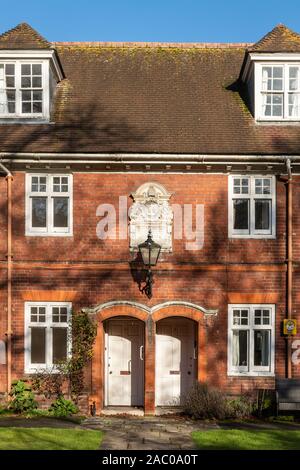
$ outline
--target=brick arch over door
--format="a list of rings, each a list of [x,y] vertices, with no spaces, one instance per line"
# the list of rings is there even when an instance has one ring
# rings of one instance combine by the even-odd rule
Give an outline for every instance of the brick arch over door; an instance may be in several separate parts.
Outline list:
[[[102,304],[92,309],[85,309],[95,315],[97,324],[97,334],[93,350],[93,355],[91,367],[91,385],[92,389],[90,399],[90,404],[95,401],[97,413],[104,407],[104,379],[105,375],[104,370],[105,365],[104,362],[105,335],[104,328],[104,321],[117,317],[131,317],[140,320],[145,324],[148,318],[149,314],[141,309],[134,305],[121,304],[110,302]],[[145,333],[145,343],[146,341],[145,350],[147,346],[147,339]]]
[[[128,317],[132,317],[144,322],[145,326],[145,412],[150,414],[154,412],[155,394],[155,342],[156,322],[165,318],[176,317],[182,317],[190,319],[197,323],[198,331],[198,356],[197,379],[200,381],[206,381],[206,346],[207,342],[206,327],[206,315],[216,315],[218,310],[208,310],[198,305],[182,301],[170,301],[150,307],[137,302],[125,301],[111,301],[89,309],[84,309],[88,312],[95,315],[97,320],[97,336],[95,342],[92,363],[92,392],[90,398],[91,403],[95,401],[98,413],[103,407],[104,401],[104,330],[103,321],[119,316]]]
[[[186,318],[195,322],[197,326],[197,381],[206,381],[207,377],[207,339],[206,320],[205,313],[207,310],[197,305],[178,302],[178,304],[174,302],[172,305],[166,305],[162,304],[161,308],[157,309],[152,316],[153,322],[156,323],[163,319],[175,317]],[[216,314],[218,311],[208,311],[212,314]]]

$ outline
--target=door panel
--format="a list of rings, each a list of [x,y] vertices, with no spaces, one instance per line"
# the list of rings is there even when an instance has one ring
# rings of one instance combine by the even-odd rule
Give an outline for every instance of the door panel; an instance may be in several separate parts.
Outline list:
[[[195,379],[196,361],[194,357],[195,337],[195,327],[193,322],[187,319],[173,318],[172,319],[162,320],[157,324],[156,344],[156,406],[177,406],[183,404],[184,396],[191,387]]]
[[[107,325],[106,344],[106,384],[107,388],[106,399],[106,404],[114,406],[143,406],[144,384],[144,368],[143,359],[140,354],[140,349],[144,344],[143,323],[133,320],[110,320]]]

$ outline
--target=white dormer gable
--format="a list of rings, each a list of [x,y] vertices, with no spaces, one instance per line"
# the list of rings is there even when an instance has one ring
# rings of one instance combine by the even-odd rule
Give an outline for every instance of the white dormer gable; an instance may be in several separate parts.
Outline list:
[[[284,25],[279,25],[251,48],[248,51],[244,67],[242,73],[242,80],[247,86],[251,110],[256,121],[261,122],[300,122],[300,36],[287,29]]]
[[[21,24],[12,30],[0,36],[0,121],[14,121],[21,122],[30,120],[45,121],[49,121],[52,97],[54,96],[56,85],[63,77],[63,73],[57,56],[55,51],[50,44],[29,26],[25,24]]]

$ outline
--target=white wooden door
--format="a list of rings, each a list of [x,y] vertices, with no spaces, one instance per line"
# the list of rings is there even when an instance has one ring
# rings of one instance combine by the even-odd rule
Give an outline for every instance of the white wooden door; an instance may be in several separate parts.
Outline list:
[[[122,320],[109,320],[106,329],[106,406],[143,406],[144,386],[144,337],[143,324],[136,320],[120,319]]]
[[[183,404],[184,396],[194,383],[196,367],[196,358],[195,354],[196,348],[195,327],[193,322],[187,319],[174,318],[170,319],[162,320],[157,323],[156,338],[156,406],[178,406]]]

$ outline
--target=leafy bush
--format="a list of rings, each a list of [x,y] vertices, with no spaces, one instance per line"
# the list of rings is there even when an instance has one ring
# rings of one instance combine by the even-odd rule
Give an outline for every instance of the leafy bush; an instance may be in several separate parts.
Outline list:
[[[58,373],[57,368],[51,368],[43,369],[36,373],[31,376],[32,389],[39,394],[43,394],[47,399],[58,398],[62,395],[63,383],[66,377],[60,369]]]
[[[12,401],[10,402],[9,407],[13,412],[18,413],[29,412],[37,408],[37,404],[30,386],[22,380],[14,381],[11,388],[10,396],[12,397]]]
[[[77,413],[78,409],[76,405],[70,400],[68,400],[61,396],[50,405],[49,412],[52,414],[57,417],[67,417]]]
[[[186,413],[196,419],[223,419],[228,417],[229,407],[225,395],[219,390],[210,387],[205,383],[196,382],[185,398],[184,408]]]

